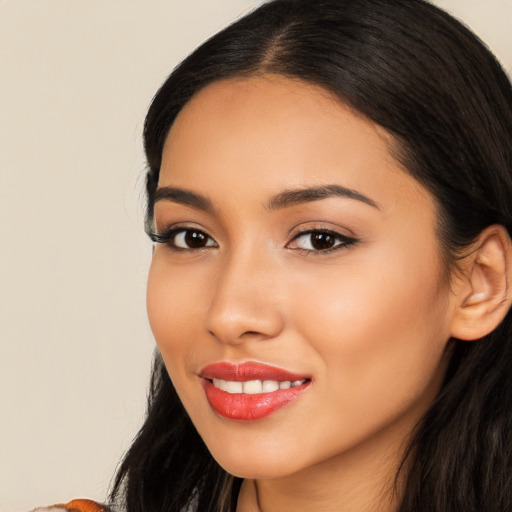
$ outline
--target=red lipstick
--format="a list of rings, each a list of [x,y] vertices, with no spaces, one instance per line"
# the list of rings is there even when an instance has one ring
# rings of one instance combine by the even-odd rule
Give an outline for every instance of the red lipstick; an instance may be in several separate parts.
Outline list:
[[[206,396],[211,407],[216,413],[225,418],[238,421],[250,421],[259,419],[267,416],[273,412],[296,399],[309,387],[311,380],[308,376],[289,372],[283,369],[254,362],[236,364],[225,362],[210,364],[202,369],[199,374],[203,379],[203,384]],[[286,388],[268,392],[263,391],[252,394],[244,393],[241,388],[249,381],[275,381]],[[219,380],[240,383],[235,388],[241,391],[229,392],[220,388]]]

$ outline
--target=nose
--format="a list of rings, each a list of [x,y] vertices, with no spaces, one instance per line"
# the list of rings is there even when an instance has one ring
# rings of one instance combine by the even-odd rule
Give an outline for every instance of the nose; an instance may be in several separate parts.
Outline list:
[[[213,294],[207,314],[206,328],[220,342],[233,345],[238,345],[250,340],[268,340],[278,336],[284,327],[284,321],[281,309],[278,279],[272,265],[262,257],[253,252],[252,254],[238,255],[233,255],[220,264],[221,268],[217,275],[213,290]]]

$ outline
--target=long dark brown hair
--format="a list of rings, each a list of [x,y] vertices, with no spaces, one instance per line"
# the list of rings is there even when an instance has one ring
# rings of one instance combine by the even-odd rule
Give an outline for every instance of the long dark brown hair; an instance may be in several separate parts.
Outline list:
[[[422,0],[272,0],[208,40],[174,70],[153,99],[145,122],[144,138],[148,167],[147,178],[148,226],[152,225],[153,205],[164,141],[177,114],[194,94],[212,82],[230,77],[270,73],[295,78],[324,87],[348,105],[388,131],[394,137],[396,157],[404,169],[431,192],[438,205],[438,233],[447,269],[456,264],[456,255],[486,227],[497,222],[512,232],[512,91],[509,80],[491,53],[468,29],[441,10]],[[399,512],[504,512],[512,510],[512,322],[510,312],[498,328],[477,344],[451,339],[452,355],[442,390],[417,427],[409,450]],[[112,504],[130,512],[234,511],[241,481],[228,475],[214,460],[188,418],[157,353],[154,365],[146,421],[120,466],[111,495]]]

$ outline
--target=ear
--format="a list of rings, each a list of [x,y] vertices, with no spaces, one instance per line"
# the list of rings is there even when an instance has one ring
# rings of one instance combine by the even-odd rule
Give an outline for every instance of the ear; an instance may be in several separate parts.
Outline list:
[[[462,262],[462,275],[456,278],[455,292],[456,298],[456,307],[451,323],[451,336],[463,340],[476,340],[492,332],[500,323],[508,312],[512,303],[512,246],[510,238],[505,228],[500,225],[492,225],[482,231],[475,241],[474,249]]]

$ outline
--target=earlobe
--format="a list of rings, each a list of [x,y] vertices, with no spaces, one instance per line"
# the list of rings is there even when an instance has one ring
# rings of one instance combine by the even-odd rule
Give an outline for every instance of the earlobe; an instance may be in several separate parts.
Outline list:
[[[475,248],[463,263],[463,273],[456,292],[458,303],[451,324],[451,336],[463,340],[476,340],[492,332],[504,318],[510,308],[512,301],[512,246],[510,238],[505,228],[500,225],[493,225],[485,229],[478,237],[475,242]]]

